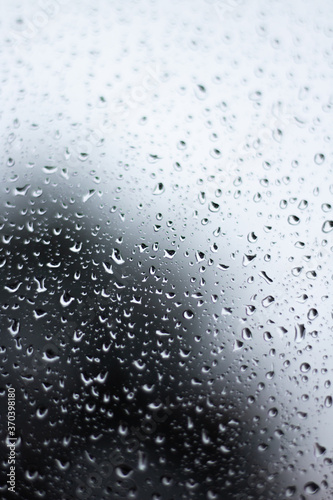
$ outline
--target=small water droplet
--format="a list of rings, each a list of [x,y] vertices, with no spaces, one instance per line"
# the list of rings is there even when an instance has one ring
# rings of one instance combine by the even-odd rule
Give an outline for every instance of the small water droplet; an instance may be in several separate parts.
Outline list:
[[[296,225],[299,224],[300,220],[301,219],[297,216],[295,215],[292,215],[288,216],[288,223],[292,225]]]
[[[211,212],[218,212],[220,207],[219,204],[213,201],[212,200],[209,204],[209,207],[208,207]]]
[[[183,313],[183,317],[186,319],[192,319],[194,316],[194,312],[190,310],[185,310]]]
[[[328,232],[332,231],[333,227],[333,220],[328,220],[324,222],[322,227],[322,231],[325,233],[330,233]]]
[[[247,238],[250,243],[254,243],[258,238],[254,232],[252,232],[248,234]]]
[[[315,308],[311,308],[308,312],[307,316],[309,320],[313,320],[317,318],[318,316],[318,312]]]
[[[164,194],[165,188],[162,182],[158,182],[153,191],[153,195],[161,195],[163,192]]]
[[[311,481],[305,484],[304,489],[305,493],[309,495],[313,495],[317,493],[320,489],[319,485],[316,483]]]
[[[316,442],[314,446],[314,453],[317,458],[325,454],[326,453],[326,449],[325,447],[320,445],[320,444]]]
[[[306,331],[305,328],[304,324],[297,324],[295,327],[295,342],[299,343],[300,342],[303,340],[304,340]]]
[[[320,165],[324,163],[325,159],[325,155],[321,153],[317,153],[314,157],[314,160],[317,165]]]
[[[285,496],[288,498],[292,497],[296,492],[297,490],[298,489],[294,486],[291,486],[287,487],[287,488],[285,492]]]
[[[305,362],[306,363],[302,363],[300,367],[301,372],[305,373],[309,371],[311,368],[310,364]]]
[[[268,296],[262,300],[262,305],[266,308],[270,306],[275,300],[273,296],[270,295]]]
[[[203,85],[198,84],[195,89],[195,96],[200,100],[201,100],[205,99],[207,94],[206,89]]]

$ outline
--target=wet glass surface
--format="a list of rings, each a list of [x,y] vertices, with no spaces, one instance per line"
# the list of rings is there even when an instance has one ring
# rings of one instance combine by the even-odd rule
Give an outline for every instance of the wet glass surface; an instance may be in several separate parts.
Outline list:
[[[0,309],[1,499],[16,498],[8,489],[7,388],[15,387],[15,489],[20,499],[250,500],[332,498],[332,279],[333,191],[332,158],[333,6],[332,2],[235,0],[133,1],[76,1],[53,0],[22,2],[1,2],[1,110]]]

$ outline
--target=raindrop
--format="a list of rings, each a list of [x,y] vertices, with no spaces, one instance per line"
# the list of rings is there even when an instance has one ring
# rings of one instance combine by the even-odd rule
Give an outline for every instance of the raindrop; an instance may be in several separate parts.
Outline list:
[[[190,310],[186,310],[183,312],[183,316],[184,318],[189,320],[193,318],[194,316],[194,312]]]
[[[314,446],[314,453],[317,458],[325,454],[326,453],[326,449],[325,447],[320,445],[320,444],[316,442]]]
[[[304,340],[306,331],[305,328],[304,324],[297,324],[295,327],[295,341],[298,343]]]
[[[195,93],[196,97],[200,100],[202,100],[206,98],[206,88],[202,85],[198,84],[195,89]]]
[[[277,416],[278,415],[278,411],[277,408],[274,407],[274,408],[269,409],[268,412],[268,416],[271,418],[273,418]]]
[[[254,243],[258,238],[254,232],[252,232],[248,234],[247,238],[250,243]]]
[[[216,202],[212,201],[209,203],[209,207],[208,207],[211,212],[218,212],[220,207]]]
[[[56,166],[44,166],[43,169],[44,172],[50,174],[55,173],[57,171],[58,167]]]
[[[82,162],[84,162],[89,158],[89,154],[85,152],[80,152],[78,155],[78,159]]]
[[[325,155],[321,153],[317,153],[314,157],[314,160],[317,165],[320,165],[324,163],[325,159]]]
[[[298,489],[294,486],[291,486],[287,487],[287,488],[285,492],[285,496],[288,498],[292,497],[296,492],[297,490]]]
[[[255,259],[257,255],[255,253],[254,255],[244,254],[242,262],[243,266],[246,267]]]
[[[268,296],[262,300],[262,305],[266,308],[270,306],[275,300],[273,296],[270,295]]]
[[[317,318],[318,317],[318,313],[317,309],[313,308],[311,308],[308,312],[307,316],[309,320],[313,320]]]
[[[113,260],[116,264],[121,265],[125,263],[125,261],[122,256],[119,250],[120,249],[115,248],[114,250],[113,248],[112,254],[111,256]]]
[[[242,331],[242,336],[244,340],[250,340],[252,337],[252,333],[250,329],[246,327]]]
[[[292,215],[288,216],[288,223],[292,225],[296,225],[299,224],[300,220],[301,219],[297,216],[295,215]]]
[[[313,495],[317,493],[320,489],[319,485],[312,481],[305,484],[304,489],[305,493],[309,495]]]
[[[163,192],[164,194],[165,188],[162,182],[158,182],[153,191],[153,195],[161,195]]]
[[[164,256],[169,259],[172,259],[175,255],[175,250],[167,249],[165,249],[164,252]]]
[[[36,412],[36,414],[37,418],[41,420],[45,418],[47,416],[48,412],[48,408],[40,407],[39,407]]]
[[[328,220],[324,222],[322,226],[322,231],[325,233],[329,233],[333,228],[333,220]]]

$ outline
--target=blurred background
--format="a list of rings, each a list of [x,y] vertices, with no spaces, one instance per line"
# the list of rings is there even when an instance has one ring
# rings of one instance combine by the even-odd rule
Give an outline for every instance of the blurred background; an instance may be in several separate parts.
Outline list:
[[[181,1],[77,1],[51,0],[26,2],[1,0],[1,107],[0,311],[1,499],[12,498],[7,489],[7,390],[11,385],[16,391],[16,489],[21,499],[48,499],[228,500],[332,498],[332,277],[333,194],[332,157],[333,5],[330,1],[188,0]]]

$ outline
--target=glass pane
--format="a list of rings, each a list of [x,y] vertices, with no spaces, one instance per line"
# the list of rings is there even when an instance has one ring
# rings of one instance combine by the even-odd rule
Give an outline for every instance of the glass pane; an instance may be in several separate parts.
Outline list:
[[[333,4],[329,1],[246,0],[116,1],[14,0],[1,3],[1,136],[2,140],[0,233],[1,311],[1,456],[3,461],[0,497],[5,500],[15,491],[21,499],[250,500],[332,498],[332,255],[333,215],[332,136]]]

